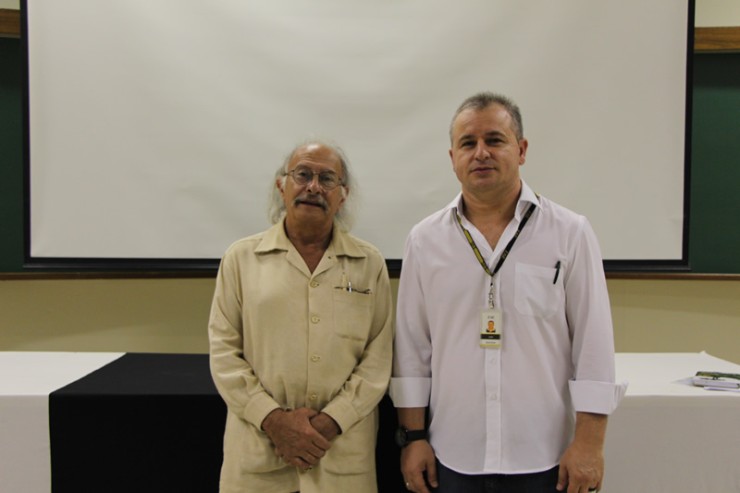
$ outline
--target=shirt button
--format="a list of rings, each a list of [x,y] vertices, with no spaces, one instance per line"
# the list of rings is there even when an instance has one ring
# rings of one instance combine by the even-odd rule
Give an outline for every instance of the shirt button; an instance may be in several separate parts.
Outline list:
[[[318,397],[316,393],[311,393],[313,394],[310,394],[309,398],[311,401],[315,401],[317,398]]]
[[[321,359],[322,358],[318,355],[312,355],[311,357],[311,361],[314,362],[319,362]]]
[[[318,282],[314,280],[310,282],[310,287],[315,288],[319,286],[319,282]]]
[[[320,322],[320,318],[317,316],[312,316],[311,318],[311,322],[315,324],[319,323]]]

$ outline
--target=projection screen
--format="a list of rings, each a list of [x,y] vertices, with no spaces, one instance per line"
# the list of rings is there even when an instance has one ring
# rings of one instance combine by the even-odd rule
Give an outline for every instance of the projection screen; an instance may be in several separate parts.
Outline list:
[[[359,183],[355,234],[376,244],[388,259],[401,259],[407,232],[418,220],[449,203],[460,190],[448,157],[450,118],[462,99],[486,89],[508,95],[521,105],[530,150],[521,175],[537,192],[587,216],[598,234],[605,259],[616,262],[660,264],[685,262],[685,188],[689,88],[687,84],[692,3],[674,0],[602,2],[579,0],[550,1],[434,0],[369,1],[353,0],[117,0],[39,0],[23,4],[28,54],[28,261],[70,260],[195,259],[216,261],[232,241],[267,228],[267,200],[275,171],[293,145],[313,136],[338,143],[346,152]]]

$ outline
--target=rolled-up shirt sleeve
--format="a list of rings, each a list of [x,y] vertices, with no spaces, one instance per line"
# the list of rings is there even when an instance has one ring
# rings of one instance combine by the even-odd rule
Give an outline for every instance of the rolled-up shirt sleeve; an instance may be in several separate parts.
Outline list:
[[[578,380],[571,380],[569,383],[569,388],[574,408],[577,412],[585,412],[609,415],[615,410],[625,393],[627,388],[627,382],[618,383]]]
[[[582,217],[573,254],[570,259],[571,265],[566,278],[566,312],[572,339],[572,362],[575,376],[569,382],[569,388],[574,409],[578,412],[588,412],[602,414],[610,414],[617,407],[627,388],[627,382],[615,383],[614,341],[610,305],[601,254],[596,236],[587,219]]]
[[[399,282],[393,369],[389,393],[396,408],[427,407],[429,403],[431,386],[431,357],[432,349],[429,326],[426,315],[424,300],[424,291],[420,281],[418,259],[414,251],[414,230],[412,230],[406,242],[402,271]]]
[[[431,378],[397,377],[393,377],[391,381],[390,395],[396,408],[412,408],[427,407],[429,403],[429,399],[431,388]]]

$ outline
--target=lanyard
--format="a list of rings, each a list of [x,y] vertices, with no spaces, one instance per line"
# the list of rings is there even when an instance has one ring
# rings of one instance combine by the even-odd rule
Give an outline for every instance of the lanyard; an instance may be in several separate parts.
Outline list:
[[[532,203],[522,219],[517,230],[512,238],[506,246],[492,272],[485,261],[469,231],[463,226],[460,216],[456,210],[456,218],[463,232],[477,259],[484,270],[491,278],[489,293],[489,307],[494,308],[493,295],[493,279],[496,273],[499,271],[511,250],[515,242],[535,209],[536,205]]]

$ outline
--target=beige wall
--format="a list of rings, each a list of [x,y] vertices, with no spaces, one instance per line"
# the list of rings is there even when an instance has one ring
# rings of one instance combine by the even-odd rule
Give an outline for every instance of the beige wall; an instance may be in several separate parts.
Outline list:
[[[208,351],[206,328],[214,279],[129,279],[95,280],[0,280],[0,351],[102,351],[203,353]],[[609,280],[609,286],[614,316],[616,349],[621,352],[694,352],[704,350],[716,356],[740,363],[740,280]],[[394,293],[398,280],[393,280]]]
[[[740,3],[736,0],[695,0],[695,27],[723,27],[740,26]]]
[[[616,350],[620,352],[692,352],[704,350],[713,355],[740,363],[740,280],[608,280],[614,322]]]

